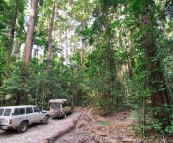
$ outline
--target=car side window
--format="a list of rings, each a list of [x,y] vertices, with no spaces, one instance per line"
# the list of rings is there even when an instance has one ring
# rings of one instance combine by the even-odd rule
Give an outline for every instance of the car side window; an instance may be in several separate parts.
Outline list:
[[[68,106],[71,106],[71,102],[68,102]]]
[[[23,114],[25,114],[25,108],[20,108],[20,115]]]
[[[26,114],[34,113],[33,112],[33,111],[32,107],[26,107]]]
[[[55,105],[53,104],[52,103],[50,108],[53,109],[55,108]]]
[[[34,112],[39,112],[40,111],[38,107],[32,107],[34,108]]]
[[[63,103],[62,105],[63,109],[65,107],[65,103]]]
[[[9,116],[11,113],[11,109],[6,109],[4,113],[4,116]]]
[[[0,109],[0,115],[1,117],[4,111],[4,109]]]
[[[14,115],[20,115],[25,114],[25,108],[16,108],[14,111]]]
[[[14,115],[20,115],[20,108],[16,108],[14,112]]]
[[[65,102],[65,106],[68,106],[68,102]]]

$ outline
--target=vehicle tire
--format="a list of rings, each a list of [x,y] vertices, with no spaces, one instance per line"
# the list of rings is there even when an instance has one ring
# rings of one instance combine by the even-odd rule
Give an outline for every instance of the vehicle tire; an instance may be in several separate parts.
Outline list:
[[[66,116],[66,111],[63,116],[63,119],[66,119],[67,115]]]
[[[49,116],[45,116],[43,123],[46,124],[48,124],[49,120]]]
[[[28,123],[26,121],[22,121],[24,122],[21,122],[17,129],[19,133],[21,133],[25,132],[28,128]]]

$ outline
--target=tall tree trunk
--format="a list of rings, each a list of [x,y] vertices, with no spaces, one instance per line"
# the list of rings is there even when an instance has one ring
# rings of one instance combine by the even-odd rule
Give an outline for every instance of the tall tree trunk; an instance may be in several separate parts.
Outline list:
[[[68,64],[68,55],[69,57],[68,49],[69,45],[68,47],[68,27],[67,29],[68,25],[65,25],[65,32],[66,30],[65,35],[65,46],[66,44],[65,48],[66,46],[65,51],[65,56],[66,64]]]
[[[129,30],[128,35],[128,42],[129,52],[130,58],[128,58],[128,62],[129,76],[131,80],[133,76],[133,74],[132,70],[133,70],[135,66],[135,62],[133,54],[133,49],[131,39],[130,37],[131,33]]]
[[[29,64],[31,60],[33,41],[33,35],[35,23],[36,16],[37,16],[38,0],[32,0],[32,6],[30,16],[30,21],[27,31],[27,35],[25,44],[24,53],[23,60],[24,62]]]
[[[52,12],[51,19],[49,29],[48,43],[48,50],[47,59],[51,59],[52,53],[52,44],[53,40],[52,42],[52,36],[54,24],[55,14],[55,4],[56,6],[55,2],[53,3]]]
[[[29,69],[29,65],[31,61],[32,50],[33,44],[33,35],[35,23],[36,16],[37,16],[38,0],[32,0],[32,6],[30,16],[30,21],[29,26],[27,30],[27,35],[25,45],[23,58],[24,66],[24,70],[23,68],[25,75],[24,75],[26,80],[26,82],[29,77],[28,71]],[[27,93],[24,93],[23,98],[23,104],[27,104]]]
[[[85,69],[85,63],[86,49],[86,43],[83,39],[85,38],[82,37],[82,42],[81,55],[81,63],[83,73]]]
[[[142,45],[145,49],[146,68],[149,74],[147,78],[147,81],[150,88],[151,86],[151,99],[152,107],[160,107],[161,110],[162,108],[165,103],[169,105],[170,103],[166,86],[163,72],[161,66],[160,59],[158,59],[157,54],[157,48],[156,46],[154,37],[151,31],[154,29],[152,29],[153,27],[151,21],[148,14],[143,14],[145,15],[139,15],[139,19],[141,30],[144,26],[145,27],[147,28],[145,32],[147,33],[142,37]],[[166,117],[163,115],[162,111],[161,111],[154,116],[157,119],[162,119]]]
[[[53,2],[52,11],[50,21],[49,29],[48,42],[48,49],[47,58],[48,60],[52,58],[52,50],[53,36],[54,21],[55,17],[55,8],[56,4],[57,3]],[[51,65],[50,61],[47,62],[47,66],[46,73],[47,77],[49,77],[49,70],[50,72]],[[46,98],[42,98],[42,102],[44,102],[44,100],[47,100],[48,102],[49,95],[48,95],[46,90],[45,90],[44,89],[43,96]],[[45,83],[45,85],[46,89],[48,89],[50,88],[50,84],[49,83]]]
[[[60,57],[60,70],[59,68],[60,72],[60,76],[61,78],[61,73],[63,60],[63,46],[62,42],[63,44],[62,40],[62,36],[61,29],[59,29],[59,32],[60,36],[59,34],[60,40],[60,50],[61,48]]]
[[[18,58],[19,60],[20,50],[20,39],[17,38],[16,41],[15,45],[14,54],[17,60]]]
[[[8,59],[6,63],[8,68],[11,62],[12,50],[14,38],[14,34],[16,30],[15,31],[16,25],[17,16],[18,10],[18,0],[15,0],[14,3],[14,10],[15,8],[12,20],[13,25],[10,31],[10,39],[8,40],[10,40],[7,48],[8,52]],[[10,73],[9,69],[6,74],[5,80],[6,79],[8,79],[8,76]]]

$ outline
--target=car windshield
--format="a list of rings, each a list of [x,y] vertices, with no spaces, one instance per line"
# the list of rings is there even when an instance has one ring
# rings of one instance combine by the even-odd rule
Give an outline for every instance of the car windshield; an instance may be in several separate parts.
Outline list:
[[[0,115],[1,117],[4,111],[4,109],[0,109]]]
[[[55,109],[56,108],[60,109],[60,104],[51,104],[51,109]]]
[[[60,109],[60,104],[55,104],[55,108],[56,108]]]

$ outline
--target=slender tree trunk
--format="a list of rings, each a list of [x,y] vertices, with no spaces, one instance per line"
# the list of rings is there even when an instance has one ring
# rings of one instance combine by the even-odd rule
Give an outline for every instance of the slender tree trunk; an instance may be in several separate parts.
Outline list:
[[[48,43],[48,51],[47,58],[50,59],[51,59],[52,53],[52,43],[53,41],[52,36],[54,24],[55,14],[55,5],[56,5],[54,1],[52,9],[51,21],[50,23],[49,30]]]
[[[83,37],[82,39],[82,43],[81,56],[81,63],[83,73],[85,69],[85,63],[86,49],[86,43],[87,42],[83,41]]]
[[[30,21],[29,26],[27,30],[27,35],[25,45],[24,52],[23,61],[26,63],[30,63],[31,59],[32,52],[33,42],[33,35],[35,23],[36,16],[37,16],[38,0],[32,0],[32,6],[30,16]]]
[[[8,53],[8,59],[6,63],[8,68],[11,62],[12,50],[14,38],[14,34],[16,30],[15,28],[16,28],[17,13],[18,11],[18,0],[16,0],[14,1],[15,9],[12,21],[13,25],[13,26],[10,32],[10,41],[8,45],[10,46],[7,47]],[[8,79],[8,76],[10,73],[9,69],[6,74],[5,80]]]
[[[16,41],[15,45],[15,49],[14,53],[16,57],[16,59],[19,59],[20,50],[20,46],[19,42],[20,44],[20,39],[17,38]]]
[[[15,106],[19,105],[20,103],[20,99],[21,95],[20,94],[22,93],[18,92],[16,98],[17,96]]]
[[[53,29],[54,25],[55,11],[55,4],[56,6],[55,1],[53,4],[51,16],[49,28],[48,43],[48,48],[47,59],[51,59],[52,57],[52,50],[53,36]],[[48,63],[46,71],[47,76],[49,76],[50,63],[48,60]],[[47,84],[46,86],[48,86]]]
[[[129,72],[129,76],[132,80],[133,74],[132,70],[133,70],[135,66],[135,61],[133,55],[132,43],[130,37],[131,33],[129,30],[128,34],[128,38],[129,52],[130,58],[128,58],[128,64]]]
[[[61,78],[61,73],[63,60],[63,50],[62,37],[61,29],[59,29],[60,31],[59,30],[60,34],[59,32],[60,36],[60,50],[61,48],[60,57],[61,57],[60,60],[60,76]]]
[[[24,75],[25,77],[26,82],[29,78],[29,74],[28,72],[29,68],[29,65],[31,61],[32,50],[33,44],[33,35],[35,23],[36,16],[37,16],[38,0],[32,0],[32,6],[30,16],[30,21],[29,26],[27,30],[27,35],[25,45],[23,58],[24,66],[24,70],[23,68],[25,75]],[[27,93],[24,93],[23,98],[23,104],[27,104]]]
[[[66,45],[65,48],[66,46],[65,51],[65,56],[66,64],[68,64],[68,31],[67,27],[69,26],[66,26],[66,30],[64,31],[66,31],[65,35],[66,33],[65,40]]]

